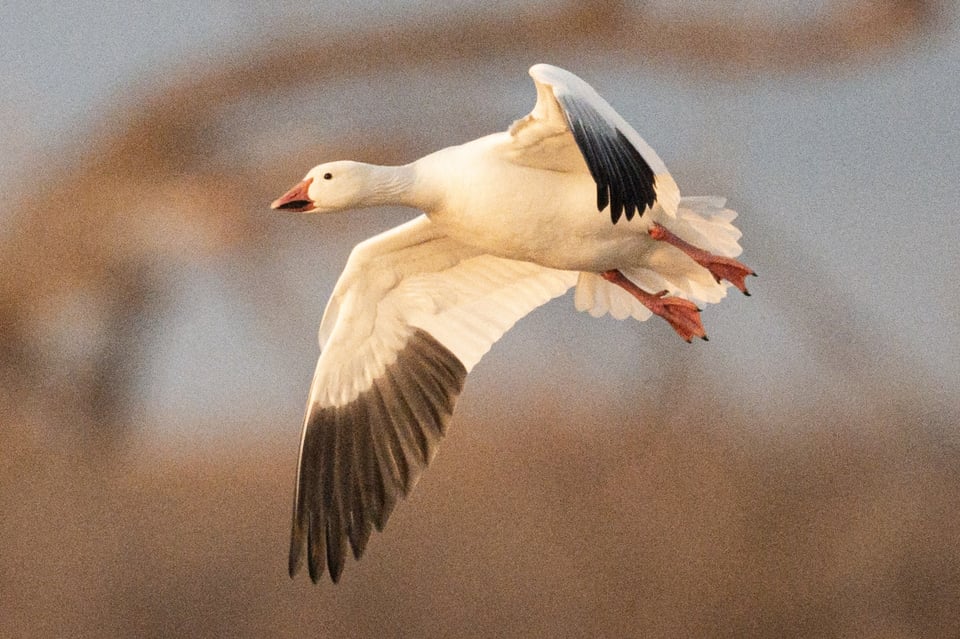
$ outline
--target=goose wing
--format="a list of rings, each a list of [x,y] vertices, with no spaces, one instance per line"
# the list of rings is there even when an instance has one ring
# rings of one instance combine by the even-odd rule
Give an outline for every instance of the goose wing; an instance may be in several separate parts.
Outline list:
[[[680,192],[660,157],[641,137],[591,86],[575,75],[561,68],[545,64],[536,64],[529,71],[537,90],[537,101],[531,113],[511,126],[509,132],[512,136],[516,162],[556,170],[582,170],[584,163],[597,185],[597,208],[601,211],[608,208],[612,223],[616,223],[622,215],[628,220],[659,203],[668,216],[675,215]],[[574,164],[573,153],[579,151],[579,161]]]
[[[354,249],[331,297],[320,326],[321,353],[311,385],[301,439],[288,568],[292,577],[301,568],[305,550],[310,577],[316,582],[327,568],[333,581],[339,580],[348,546],[359,559],[374,528],[381,531],[399,498],[408,494],[433,457],[468,372],[499,337],[528,312],[566,291],[576,282],[577,274],[487,255],[440,234],[424,215],[362,243]]]

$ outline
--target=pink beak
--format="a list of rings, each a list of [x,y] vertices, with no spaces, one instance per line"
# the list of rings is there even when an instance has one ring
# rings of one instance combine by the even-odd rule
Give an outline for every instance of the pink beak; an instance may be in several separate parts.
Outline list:
[[[307,193],[313,178],[308,178],[295,186],[283,195],[271,203],[271,209],[280,209],[301,212],[308,212],[316,206]]]

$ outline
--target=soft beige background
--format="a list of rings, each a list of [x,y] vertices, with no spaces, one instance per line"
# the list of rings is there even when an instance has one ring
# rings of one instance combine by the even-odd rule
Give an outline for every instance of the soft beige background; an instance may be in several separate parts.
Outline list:
[[[13,637],[218,636],[515,636],[948,637],[960,627],[960,347],[957,279],[960,31],[955,7],[934,2],[742,2],[723,10],[707,2],[598,3],[584,10],[557,3],[261,3],[180,1],[132,8],[94,3],[10,3],[0,10],[0,184],[5,204],[0,213],[0,635]],[[287,534],[301,412],[317,351],[314,333],[327,296],[353,243],[410,217],[409,210],[375,210],[323,219],[270,212],[266,205],[318,161],[342,157],[395,163],[502,128],[531,109],[535,95],[525,69],[537,60],[561,64],[589,80],[657,148],[686,194],[722,193],[741,214],[746,261],[760,273],[750,298],[735,296],[703,314],[711,342],[687,346],[663,324],[590,319],[562,297],[518,324],[472,373],[441,452],[418,486],[337,587],[285,575]]]

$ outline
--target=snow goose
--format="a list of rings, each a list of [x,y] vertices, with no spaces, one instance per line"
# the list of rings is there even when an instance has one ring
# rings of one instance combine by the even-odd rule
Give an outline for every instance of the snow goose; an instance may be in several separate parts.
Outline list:
[[[360,243],[352,252],[324,312],[319,331],[321,353],[311,385],[301,439],[288,569],[293,577],[306,557],[310,578],[316,582],[327,568],[334,583],[339,579],[348,549],[359,560],[373,529],[382,530],[399,497],[408,495],[436,451],[468,372],[504,332],[532,310],[576,285],[575,306],[592,314],[644,320],[653,313],[665,319],[683,339],[706,338],[697,305],[717,302],[725,296],[728,281],[745,293],[744,279],[753,272],[737,260],[740,233],[731,223],[735,216],[720,197],[683,198],[661,159],[623,118],[583,80],[560,68],[539,63],[529,70],[538,92],[534,110],[502,132],[435,152],[405,166],[382,166],[346,161],[324,163],[310,170],[301,182],[271,204],[273,209],[322,213],[382,205],[407,206],[426,213],[407,223]]]

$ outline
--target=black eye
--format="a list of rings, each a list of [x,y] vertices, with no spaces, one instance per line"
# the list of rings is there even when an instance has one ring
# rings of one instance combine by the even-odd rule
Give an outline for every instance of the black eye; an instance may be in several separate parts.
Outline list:
[[[333,178],[332,173],[327,172],[323,176],[324,181],[325,180],[329,180]]]

